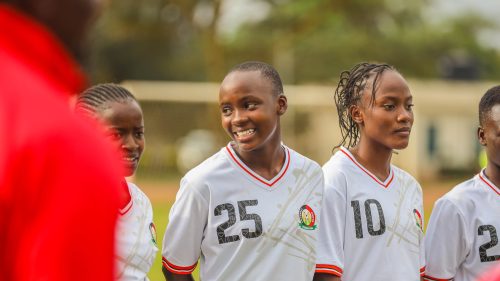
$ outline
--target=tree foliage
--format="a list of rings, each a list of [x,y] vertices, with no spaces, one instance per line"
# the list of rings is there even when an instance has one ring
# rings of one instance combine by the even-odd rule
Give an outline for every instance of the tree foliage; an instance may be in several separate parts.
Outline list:
[[[220,26],[224,5],[230,5],[232,0],[121,0],[112,2],[99,22],[92,42],[93,54],[90,67],[96,81],[119,81],[127,79],[145,79],[199,81],[219,81],[230,66],[245,60],[262,60],[275,64],[287,83],[325,82],[336,79],[340,71],[348,68],[360,61],[383,61],[394,65],[407,76],[422,78],[454,77],[452,71],[458,66],[473,71],[471,75],[457,78],[495,78],[500,74],[500,57],[498,51],[480,45],[477,38],[478,30],[491,26],[490,22],[473,15],[461,16],[437,23],[428,20],[424,12],[429,0],[409,1],[399,0],[257,0],[271,8],[262,21],[242,23],[232,34],[221,34]]]

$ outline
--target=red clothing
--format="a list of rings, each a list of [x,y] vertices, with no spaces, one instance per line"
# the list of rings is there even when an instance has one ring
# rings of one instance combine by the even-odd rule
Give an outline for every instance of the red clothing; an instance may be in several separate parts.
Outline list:
[[[117,215],[121,174],[110,147],[91,126],[73,114],[69,107],[69,93],[77,93],[84,85],[83,76],[70,56],[50,32],[34,21],[4,4],[0,4],[0,281],[18,280],[114,280],[114,232]]]
[[[496,264],[498,265],[495,265],[485,274],[480,278],[476,281],[500,281],[500,264]]]

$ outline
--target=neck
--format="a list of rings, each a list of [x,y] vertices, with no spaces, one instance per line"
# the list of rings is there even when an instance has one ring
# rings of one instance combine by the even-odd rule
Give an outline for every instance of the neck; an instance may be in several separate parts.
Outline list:
[[[365,143],[360,141],[356,146],[350,149],[350,151],[359,163],[362,165],[378,178],[383,181],[389,176],[390,172],[390,167],[392,155],[392,149],[388,149],[384,147],[376,147]]]
[[[279,172],[283,166],[285,161],[285,152],[283,148],[279,142],[277,145],[269,146],[263,148],[250,151],[239,151],[237,147],[233,147],[235,151],[238,155],[241,160],[253,171],[265,179],[269,180],[275,177]]]
[[[488,163],[488,164],[485,169],[485,174],[488,179],[494,184],[497,189],[500,189],[500,167],[492,163]]]

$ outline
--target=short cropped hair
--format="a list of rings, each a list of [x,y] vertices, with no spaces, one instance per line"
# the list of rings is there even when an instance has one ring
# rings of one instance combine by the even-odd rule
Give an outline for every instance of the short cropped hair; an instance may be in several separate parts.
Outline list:
[[[479,103],[479,123],[481,127],[484,123],[487,117],[491,112],[492,107],[498,104],[500,104],[500,85],[491,88],[488,90],[486,92],[481,99]]]
[[[273,90],[276,95],[280,95],[284,93],[282,81],[280,76],[276,69],[272,66],[266,63],[258,61],[249,61],[241,63],[235,66],[230,70],[228,74],[238,71],[259,71],[264,78],[269,79],[273,86]]]

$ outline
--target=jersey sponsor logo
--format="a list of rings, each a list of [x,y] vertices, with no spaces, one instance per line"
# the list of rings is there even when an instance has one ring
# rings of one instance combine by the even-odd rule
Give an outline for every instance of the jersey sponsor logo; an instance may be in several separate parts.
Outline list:
[[[153,245],[157,246],[157,237],[156,230],[155,226],[153,222],[151,222],[149,226],[149,228],[151,236],[151,241],[155,244]]]
[[[311,207],[307,205],[303,205],[299,210],[299,219],[300,221],[299,226],[303,229],[308,230],[312,230],[316,229],[317,225],[315,224],[316,222],[316,216],[314,212]]]
[[[419,227],[420,230],[423,231],[423,222],[422,217],[420,213],[417,209],[414,209],[413,212],[417,227]]]

